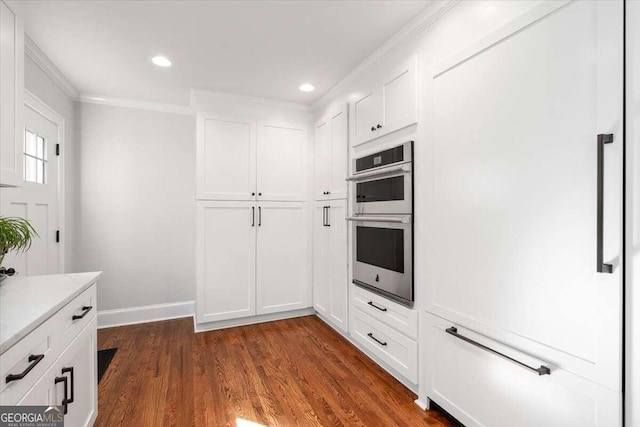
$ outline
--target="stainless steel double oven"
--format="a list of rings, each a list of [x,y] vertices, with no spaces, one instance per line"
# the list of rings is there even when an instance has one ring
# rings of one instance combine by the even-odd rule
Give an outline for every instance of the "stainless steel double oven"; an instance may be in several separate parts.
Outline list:
[[[406,305],[411,306],[414,300],[413,281],[413,142],[409,141],[399,146],[359,158],[355,159],[353,165],[354,174],[347,179],[353,182],[353,215],[347,218],[353,225],[353,283]]]

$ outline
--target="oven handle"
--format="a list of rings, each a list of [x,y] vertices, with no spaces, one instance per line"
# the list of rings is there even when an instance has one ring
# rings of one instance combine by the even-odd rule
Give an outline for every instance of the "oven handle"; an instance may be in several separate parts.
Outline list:
[[[380,169],[368,172],[363,172],[346,178],[346,181],[358,181],[363,180],[374,177],[383,176],[399,172],[403,173],[410,173],[412,169],[411,164],[402,164],[400,165],[394,166],[382,169]]]
[[[346,217],[346,221],[361,222],[374,222],[393,223],[397,223],[408,224],[411,222],[411,218],[410,214],[405,216],[394,217],[382,216],[354,216]]]

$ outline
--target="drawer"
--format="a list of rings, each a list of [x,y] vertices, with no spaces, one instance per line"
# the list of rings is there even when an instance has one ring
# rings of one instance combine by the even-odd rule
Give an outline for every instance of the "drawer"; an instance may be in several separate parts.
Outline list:
[[[417,342],[407,337],[401,333],[379,321],[358,309],[354,308],[350,311],[350,324],[352,328],[352,337],[370,351],[381,359],[412,383],[416,385],[418,381],[417,370],[418,346]]]
[[[0,405],[15,405],[21,398],[53,364],[60,354],[95,316],[96,285],[94,284],[63,307],[56,313],[0,356]],[[7,383],[7,376],[20,374],[26,372],[21,379],[16,379]],[[82,307],[88,307],[92,306],[91,310],[83,310]],[[74,315],[83,317],[73,319]]]
[[[424,344],[426,348],[424,366],[424,388],[428,398],[441,406],[468,427],[476,426],[497,427],[528,426],[563,427],[613,427],[621,425],[622,394],[599,385],[493,340],[431,314],[426,314]],[[550,368],[550,374],[540,375],[520,363],[533,368],[544,366]],[[466,338],[485,347],[480,347],[464,339]],[[451,327],[457,329],[446,332]],[[501,354],[514,360],[509,360]]]
[[[378,320],[400,332],[412,338],[417,340],[418,336],[418,312],[408,307],[404,306],[354,285],[351,285],[351,301],[353,306],[368,314]]]

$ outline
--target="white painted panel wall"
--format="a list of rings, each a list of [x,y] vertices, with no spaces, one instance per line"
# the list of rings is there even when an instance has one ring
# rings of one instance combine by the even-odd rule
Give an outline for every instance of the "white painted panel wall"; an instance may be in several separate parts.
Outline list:
[[[78,236],[75,269],[88,271],[104,270],[98,293],[99,309],[104,310],[193,300],[195,295],[195,169],[195,116],[190,116],[84,103],[81,107],[80,145],[77,160],[80,167],[79,185],[77,189],[78,215],[76,223]]]

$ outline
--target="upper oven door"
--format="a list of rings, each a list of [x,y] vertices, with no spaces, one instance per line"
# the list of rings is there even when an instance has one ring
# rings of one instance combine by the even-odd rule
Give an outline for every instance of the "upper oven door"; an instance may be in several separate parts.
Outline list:
[[[413,208],[412,181],[412,163],[407,163],[386,168],[382,168],[352,176],[350,179],[353,183],[354,214],[412,214]]]

